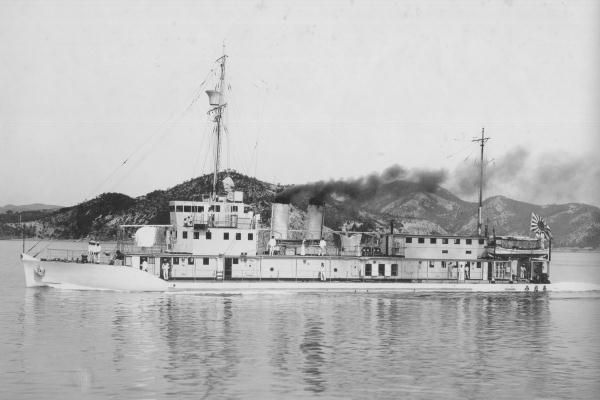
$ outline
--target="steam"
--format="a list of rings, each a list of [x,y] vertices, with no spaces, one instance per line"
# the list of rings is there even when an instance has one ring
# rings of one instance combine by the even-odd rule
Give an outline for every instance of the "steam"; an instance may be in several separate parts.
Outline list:
[[[584,202],[596,205],[600,204],[600,165],[592,155],[580,157],[575,157],[562,152],[546,153],[534,157],[528,150],[522,147],[517,147],[510,150],[503,156],[486,164],[484,171],[484,197],[489,197],[495,195],[503,195],[517,200],[540,204],[575,202]],[[473,163],[469,163],[457,167],[448,186],[452,192],[466,200],[473,200],[479,189],[479,167]]]
[[[367,176],[354,179],[323,181],[318,182],[292,186],[276,196],[275,202],[284,203],[297,202],[300,198],[308,195],[308,202],[311,204],[323,204],[327,198],[332,194],[343,195],[355,200],[359,200],[363,198],[368,198],[378,191],[382,185],[397,181],[409,181],[415,183],[420,186],[421,190],[428,192],[433,192],[447,179],[447,172],[444,170],[409,170],[396,164],[385,169],[381,174],[373,173]]]

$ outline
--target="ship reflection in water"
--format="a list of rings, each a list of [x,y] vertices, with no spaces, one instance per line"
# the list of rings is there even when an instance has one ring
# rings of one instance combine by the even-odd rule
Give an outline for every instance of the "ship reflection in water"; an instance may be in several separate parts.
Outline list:
[[[319,394],[327,397],[390,398],[409,396],[421,398],[508,398],[539,397],[567,398],[577,387],[577,398],[591,398],[599,388],[596,379],[600,352],[597,341],[590,341],[600,327],[597,309],[600,300],[599,293],[559,294],[468,294],[462,293],[396,294],[376,293],[284,294],[229,296],[204,296],[193,294],[155,294],[84,292],[36,289],[27,291],[14,340],[23,342],[16,353],[7,355],[9,360],[20,360],[12,372],[22,379],[4,379],[8,393],[23,394],[23,379],[34,382],[27,390],[29,397],[59,397],[65,394],[123,398],[152,398],[172,395],[178,398],[309,397]],[[575,301],[579,318],[572,313]]]

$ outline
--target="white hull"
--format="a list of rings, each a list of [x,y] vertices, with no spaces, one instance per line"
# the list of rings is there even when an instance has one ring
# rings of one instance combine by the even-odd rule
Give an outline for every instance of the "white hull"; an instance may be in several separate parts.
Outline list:
[[[41,261],[26,254],[22,254],[22,261],[25,277],[26,287],[40,287],[47,286],[71,289],[90,290],[137,291],[165,291],[169,288],[170,284],[153,275],[135,268],[120,266],[101,264]]]
[[[553,290],[553,284],[512,283],[491,283],[478,281],[450,282],[379,282],[367,281],[363,282],[325,281],[229,280],[179,280],[165,281],[147,272],[131,267],[100,264],[41,261],[23,253],[22,259],[27,287],[50,287],[80,290],[143,291],[174,292],[193,291],[216,294],[225,293],[275,292],[364,292],[368,291],[391,292],[541,292]]]

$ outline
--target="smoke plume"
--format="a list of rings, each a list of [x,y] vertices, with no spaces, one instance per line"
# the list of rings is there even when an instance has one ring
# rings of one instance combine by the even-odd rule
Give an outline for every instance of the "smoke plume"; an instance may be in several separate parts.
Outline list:
[[[596,205],[600,205],[600,165],[592,154],[581,157],[576,157],[562,152],[546,153],[534,156],[526,149],[522,147],[517,147],[507,152],[504,156],[486,163],[484,170],[484,197],[490,197],[494,195],[503,195],[517,200],[540,204],[572,202],[585,202]],[[479,190],[479,170],[478,163],[469,163],[457,167],[448,183],[448,188],[457,195],[467,200],[474,200]]]
[[[382,185],[396,181],[409,181],[418,184],[423,191],[433,192],[447,179],[447,172],[444,170],[409,170],[396,164],[385,169],[381,174],[373,173],[367,176],[353,179],[324,181],[292,186],[277,195],[275,201],[281,203],[301,202],[301,197],[308,196],[308,202],[311,204],[323,204],[329,195],[334,194],[346,196],[354,200],[371,197]]]

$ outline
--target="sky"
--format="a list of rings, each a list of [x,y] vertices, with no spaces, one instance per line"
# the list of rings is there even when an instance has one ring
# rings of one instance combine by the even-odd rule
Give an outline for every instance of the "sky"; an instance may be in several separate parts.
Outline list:
[[[474,140],[485,127],[485,197],[499,194],[538,204],[582,202],[600,206],[600,169],[596,154],[600,148],[600,1],[509,0],[409,1],[69,1],[0,1],[0,9],[0,205],[35,203],[72,205],[109,191],[138,196],[157,189],[165,189],[212,170],[208,103],[203,91],[211,88],[216,58],[227,53],[228,112],[222,165],[270,182],[286,184],[361,177],[397,165],[407,170],[441,172],[443,186],[469,202],[477,199],[479,146]]]

